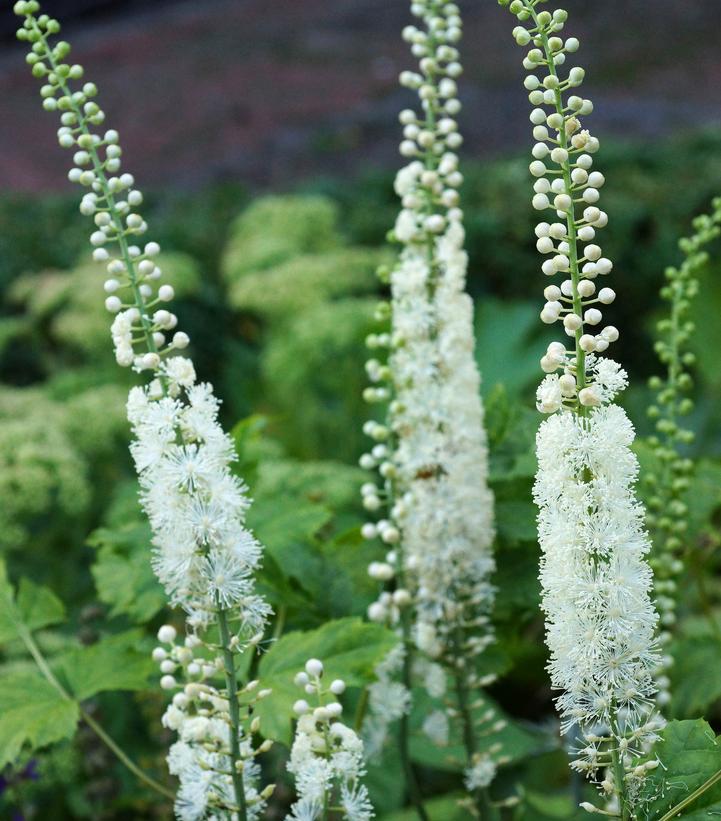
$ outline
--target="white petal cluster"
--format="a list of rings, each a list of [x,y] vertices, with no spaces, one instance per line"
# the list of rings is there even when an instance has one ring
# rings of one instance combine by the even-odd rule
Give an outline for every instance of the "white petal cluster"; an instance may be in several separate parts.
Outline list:
[[[249,503],[245,487],[230,469],[235,453],[232,442],[217,422],[218,402],[208,384],[194,384],[194,373],[190,360],[169,360],[165,372],[172,390],[179,395],[151,399],[153,386],[132,388],[128,403],[128,414],[135,439],[131,446],[142,489],[141,500],[153,530],[153,565],[173,604],[182,606],[188,614],[190,624],[199,628],[212,624],[218,609],[232,610],[246,635],[253,635],[263,628],[270,611],[266,602],[254,592],[254,572],[260,563],[261,547],[244,525],[245,511]]]
[[[287,768],[294,776],[298,798],[285,821],[317,821],[324,817],[324,807],[337,805],[339,817],[351,821],[369,821],[375,814],[362,778],[365,774],[364,751],[363,742],[355,732],[340,721],[342,706],[334,698],[346,689],[343,680],[334,680],[326,690],[322,685],[323,665],[318,659],[311,659],[306,664],[306,668],[295,677],[296,684],[304,689],[307,694],[314,696],[320,705],[313,710],[304,698],[296,702],[294,709],[299,718]],[[328,695],[334,699],[327,703]]]
[[[368,711],[362,727],[362,733],[367,760],[373,760],[380,755],[387,739],[391,725],[409,711],[411,704],[411,694],[408,688],[399,680],[404,663],[405,651],[404,645],[400,641],[373,670],[375,679],[368,689]]]
[[[229,703],[225,695],[213,686],[212,680],[223,668],[223,658],[209,659],[197,654],[204,646],[194,634],[188,635],[182,644],[175,643],[176,631],[171,625],[164,625],[157,636],[168,648],[158,646],[152,654],[163,675],[161,685],[165,690],[177,690],[162,719],[163,725],[178,734],[178,740],[170,748],[167,759],[170,772],[180,781],[175,803],[176,817],[182,821],[206,821],[227,818],[224,808],[235,806],[235,793],[230,773],[232,765],[229,753],[232,729],[229,719]],[[256,752],[250,735],[240,739],[240,754],[243,761],[243,783],[249,820],[261,818],[265,807],[266,794],[260,795],[257,788],[260,778],[260,769],[255,760]],[[248,701],[252,703],[269,692],[260,690],[256,695],[254,682],[246,688]],[[176,680],[183,677],[185,684]]]
[[[634,436],[633,427],[621,407],[610,405],[594,409],[586,419],[571,413],[558,414],[544,421],[537,436],[538,472],[533,495],[539,507],[539,538],[542,551],[541,579],[552,685],[562,692],[557,701],[565,729],[577,723],[583,732],[594,734],[601,725],[617,738],[632,736],[638,748],[653,729],[649,724],[654,686],[653,671],[659,660],[654,640],[657,616],[650,597],[651,573],[645,557],[651,547],[643,525],[644,511],[632,492],[639,468],[631,447]]]

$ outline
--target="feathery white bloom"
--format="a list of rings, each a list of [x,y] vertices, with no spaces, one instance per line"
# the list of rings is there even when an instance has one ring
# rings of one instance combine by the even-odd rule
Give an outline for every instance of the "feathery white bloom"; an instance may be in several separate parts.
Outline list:
[[[183,677],[187,683],[173,685],[178,690],[162,718],[163,725],[176,732],[179,740],[171,746],[167,759],[170,772],[178,777],[180,784],[175,803],[176,816],[183,821],[204,821],[224,817],[222,810],[235,804],[235,793],[231,776],[232,762],[228,753],[232,730],[228,715],[229,706],[227,698],[209,682],[217,672],[218,664],[195,654],[193,648],[205,646],[192,635],[181,645],[175,643],[175,631],[166,627],[159,630],[159,639],[169,644],[168,650],[157,648],[156,653],[162,670],[165,663],[176,669],[172,678]],[[256,789],[260,779],[260,770],[254,756],[251,736],[241,738],[240,748],[243,761],[243,786],[248,807],[248,818],[254,821],[262,816],[266,804]]]
[[[657,617],[650,598],[651,572],[644,558],[650,547],[643,525],[643,510],[632,494],[639,466],[630,448],[634,437],[633,428],[621,407],[610,405],[593,410],[587,419],[568,413],[554,416],[543,422],[536,439],[539,468],[533,495],[539,507],[539,538],[542,550],[541,578],[552,684],[562,692],[557,701],[565,729],[577,722],[585,731],[597,724],[609,725],[615,708],[623,708],[624,732],[633,732],[647,723],[654,689],[652,674],[658,659],[654,638]]]
[[[184,607],[194,625],[203,626],[212,622],[219,607],[235,610],[248,636],[262,629],[270,611],[267,605],[254,591],[253,574],[260,562],[261,548],[243,524],[248,501],[245,486],[229,471],[234,455],[233,444],[217,422],[218,404],[207,385],[194,386],[192,364],[183,363],[168,370],[181,375],[186,385],[178,384],[178,398],[149,399],[146,388],[132,388],[127,410],[135,437],[131,450],[138,470],[142,492],[141,499],[153,529],[153,565],[173,604]]]

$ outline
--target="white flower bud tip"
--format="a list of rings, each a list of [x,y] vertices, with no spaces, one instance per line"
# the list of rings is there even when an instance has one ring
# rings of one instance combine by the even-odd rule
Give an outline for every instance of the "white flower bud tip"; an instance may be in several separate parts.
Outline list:
[[[177,635],[177,631],[173,626],[169,625],[163,625],[158,631],[157,636],[158,640],[163,643],[169,644],[173,643]]]
[[[321,661],[317,659],[312,658],[307,661],[305,665],[305,669],[308,675],[312,677],[318,677],[322,675],[323,671],[323,665]]]

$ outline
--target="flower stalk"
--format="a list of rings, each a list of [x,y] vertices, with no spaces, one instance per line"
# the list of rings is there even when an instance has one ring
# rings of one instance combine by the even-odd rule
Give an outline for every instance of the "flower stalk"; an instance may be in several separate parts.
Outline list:
[[[529,169],[535,179],[532,206],[539,212],[551,212],[553,221],[536,225],[537,249],[545,258],[541,268],[546,277],[564,276],[562,283],[547,285],[541,319],[546,324],[560,322],[573,343],[551,342],[540,364],[546,375],[537,392],[538,411],[549,415],[537,434],[538,471],[533,494],[539,509],[539,540],[542,552],[540,574],[552,686],[561,692],[557,699],[563,733],[578,725],[582,743],[571,766],[594,781],[609,804],[605,811],[583,802],[583,809],[630,819],[646,773],[656,762],[636,766],[633,761],[650,748],[662,723],[654,708],[654,673],[659,661],[655,632],[658,618],[650,597],[652,576],[646,557],[651,545],[643,526],[643,511],[634,494],[639,465],[630,448],[635,433],[623,410],[612,402],[628,381],[623,369],[602,355],[620,334],[612,325],[596,331],[604,316],[598,307],[612,304],[617,296],[610,287],[597,288],[596,279],[608,275],[614,267],[597,242],[597,232],[606,226],[608,217],[598,206],[604,175],[593,169],[599,142],[581,123],[593,110],[593,103],[577,94],[586,73],[578,66],[560,70],[578,49],[579,40],[559,36],[569,16],[565,10],[541,11],[544,0],[498,0],[520,20],[512,34],[519,45],[530,48],[522,63],[529,73],[524,82],[533,108],[530,117],[535,142]]]
[[[382,281],[390,285],[391,301],[380,306],[378,320],[389,321],[389,332],[369,336],[371,350],[388,352],[366,363],[372,386],[365,391],[367,401],[387,404],[386,422],[369,421],[363,429],[375,444],[361,459],[361,467],[378,471],[380,482],[368,482],[362,489],[364,507],[382,517],[365,525],[362,533],[387,545],[385,560],[370,563],[369,574],[388,587],[369,609],[369,618],[398,628],[403,644],[403,658],[399,660],[400,688],[390,700],[391,684],[384,681],[386,697],[370,698],[371,715],[398,718],[408,712],[413,679],[429,680],[435,697],[443,696],[448,678],[451,702],[461,692],[473,695],[473,708],[460,712],[456,703],[430,722],[437,739],[446,734],[449,718],[458,722],[458,735],[485,733],[488,722],[479,691],[492,679],[479,677],[476,659],[494,638],[489,616],[493,605],[493,502],[487,479],[488,460],[479,377],[473,355],[472,303],[465,291],[467,259],[459,190],[463,180],[457,152],[462,143],[456,118],[461,109],[456,82],[462,71],[457,45],[463,29],[458,6],[445,0],[424,0],[410,4],[419,25],[407,25],[402,35],[419,61],[419,71],[402,71],[400,82],[419,96],[419,112],[408,108],[399,114],[404,133],[399,152],[410,162],[396,176],[395,188],[402,205],[391,237],[402,247],[395,267],[379,271]],[[469,746],[465,783],[473,804],[495,774],[494,758]],[[422,816],[410,762],[405,761],[409,791]],[[406,760],[407,719],[401,717],[401,756]],[[464,729],[461,714],[470,722]]]

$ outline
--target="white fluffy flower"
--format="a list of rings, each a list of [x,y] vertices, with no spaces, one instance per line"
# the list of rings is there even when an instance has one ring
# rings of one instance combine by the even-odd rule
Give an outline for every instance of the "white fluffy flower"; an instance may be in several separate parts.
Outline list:
[[[244,485],[229,471],[234,455],[232,442],[222,430],[217,420],[218,405],[209,386],[192,384],[194,372],[188,360],[176,357],[167,363],[179,362],[165,371],[183,391],[177,398],[148,399],[147,389],[133,388],[128,403],[128,413],[135,437],[131,450],[138,470],[142,492],[141,499],[152,526],[154,547],[153,566],[174,604],[182,605],[196,624],[208,624],[214,620],[214,613],[219,607],[236,610],[246,631],[253,634],[262,627],[269,613],[268,605],[254,592],[253,574],[260,562],[262,548],[244,526],[244,514],[248,504]]]
[[[299,718],[287,770],[294,775],[298,799],[291,808],[287,821],[302,821],[319,818],[323,807],[327,804],[340,804],[343,808],[343,817],[349,821],[369,821],[374,815],[367,790],[361,779],[365,772],[362,741],[354,731],[338,721],[331,722],[329,718],[317,718],[310,712]]]
[[[495,776],[497,768],[492,758],[486,754],[478,757],[472,766],[465,771],[464,776],[464,782],[467,789],[472,792],[478,789],[482,789],[488,787],[493,780]]]
[[[405,502],[396,517],[401,530],[406,571],[415,586],[417,611],[414,635],[420,648],[434,659],[455,651],[449,637],[466,618],[478,619],[490,642],[490,623],[481,623],[492,607],[494,590],[489,581],[494,568],[491,546],[494,535],[492,496],[487,483],[488,458],[480,393],[480,379],[473,355],[472,302],[464,290],[467,261],[462,224],[450,218],[445,232],[435,240],[436,272],[431,273],[426,248],[407,247],[392,277],[394,331],[403,337],[403,345],[394,350],[390,360],[399,405],[391,420],[399,442],[394,457]]]
[[[654,639],[657,616],[650,597],[651,571],[644,558],[650,547],[643,525],[643,509],[635,499],[633,489],[639,467],[630,447],[634,437],[633,427],[621,407],[610,405],[593,410],[587,418],[568,413],[551,417],[542,423],[537,438],[538,472],[533,495],[539,507],[539,537],[542,551],[541,578],[552,684],[560,692],[557,701],[565,729],[577,722],[583,731],[602,725],[619,737],[637,731],[636,742],[643,741],[655,689],[652,674],[658,660]]]

